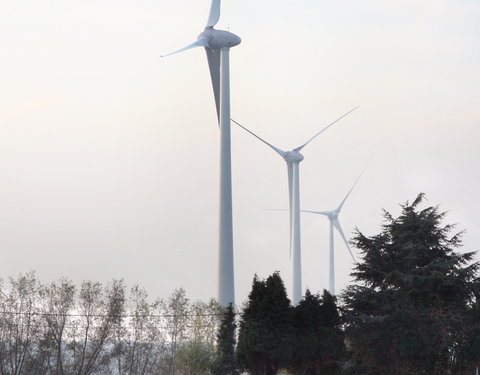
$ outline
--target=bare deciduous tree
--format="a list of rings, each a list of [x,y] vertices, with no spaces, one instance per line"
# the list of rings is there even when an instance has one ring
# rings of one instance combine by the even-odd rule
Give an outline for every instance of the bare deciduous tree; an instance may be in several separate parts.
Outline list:
[[[175,361],[176,353],[180,343],[186,339],[188,321],[189,305],[189,301],[183,288],[176,289],[167,301],[165,305],[165,322],[168,344],[170,348],[168,358],[167,356],[168,372],[169,375],[175,375]]]
[[[216,301],[190,303],[183,288],[176,290],[166,301],[156,300],[151,303],[145,290],[138,286],[132,287],[127,300],[125,287],[122,281],[115,281],[105,286],[97,282],[85,281],[78,287],[65,278],[46,285],[40,284],[33,272],[10,280],[5,287],[0,279],[0,375],[185,375],[208,374],[215,353],[215,335],[220,309]]]
[[[43,338],[41,342],[41,348],[44,353],[47,353],[47,364],[52,373],[56,375],[66,375],[64,367],[64,363],[66,360],[66,345],[72,338],[71,327],[68,326],[71,314],[75,312],[75,297],[76,289],[72,282],[66,279],[63,279],[41,288],[42,306],[42,310],[45,324]]]
[[[0,374],[5,375],[20,375],[24,373],[24,368],[33,361],[37,351],[37,345],[40,332],[40,320],[36,312],[39,294],[39,285],[34,272],[22,275],[15,279],[10,277],[10,291],[1,291],[0,298],[0,311],[2,312],[0,320]]]
[[[162,314],[162,301],[156,301],[151,304],[148,300],[148,296],[145,290],[139,286],[135,286],[131,289],[127,307],[127,313],[128,317],[120,335],[118,336],[117,347],[120,354],[117,361],[117,370],[119,375],[146,375],[160,373],[166,353],[166,346],[165,335],[160,324],[159,319]]]

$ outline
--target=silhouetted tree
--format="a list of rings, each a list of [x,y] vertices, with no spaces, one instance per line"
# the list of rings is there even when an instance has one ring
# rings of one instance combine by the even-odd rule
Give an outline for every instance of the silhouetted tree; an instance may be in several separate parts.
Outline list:
[[[362,252],[364,261],[357,265],[353,274],[357,284],[348,287],[344,294],[347,322],[347,341],[353,353],[351,374],[405,374],[427,375],[464,374],[472,365],[479,351],[468,351],[472,346],[475,316],[473,307],[478,305],[478,263],[471,263],[475,253],[460,253],[456,250],[461,244],[461,233],[449,236],[454,226],[441,224],[445,214],[439,212],[437,207],[428,207],[422,210],[418,207],[424,198],[422,193],[411,203],[403,203],[401,214],[396,218],[384,211],[385,222],[381,233],[369,238],[357,230],[353,242]]]
[[[288,365],[294,349],[295,338],[292,317],[292,309],[283,282],[278,273],[274,273],[264,281],[255,276],[248,302],[241,316],[240,329],[237,350],[237,359],[240,368],[248,371],[254,375],[275,375],[279,369]]]
[[[296,344],[294,353],[289,367],[295,375],[303,375],[336,374],[340,373],[341,367],[341,362],[344,358],[345,351],[344,336],[340,326],[340,318],[335,299],[331,294],[324,290],[323,296],[314,295],[307,289],[305,296],[294,309],[294,323],[296,338]]]
[[[217,335],[217,357],[214,365],[213,372],[214,375],[237,375],[238,373],[236,366],[235,350],[236,342],[236,332],[235,313],[232,304],[230,304],[225,310],[223,316]]]

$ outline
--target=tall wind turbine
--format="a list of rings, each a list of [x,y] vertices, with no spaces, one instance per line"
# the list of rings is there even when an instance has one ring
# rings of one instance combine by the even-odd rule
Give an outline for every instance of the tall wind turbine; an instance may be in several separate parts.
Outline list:
[[[217,114],[220,130],[220,193],[219,216],[219,241],[218,264],[218,301],[223,306],[235,303],[234,286],[233,235],[232,204],[231,162],[230,113],[230,89],[229,66],[229,49],[241,43],[241,38],[227,31],[213,29],[220,17],[220,10],[221,0],[212,0],[208,20],[205,28],[196,41],[163,57],[197,47],[205,47],[213,89]]]
[[[330,294],[335,295],[335,266],[334,241],[334,228],[336,229],[344,241],[347,248],[355,264],[356,261],[352,251],[351,250],[345,235],[340,224],[338,217],[340,213],[345,202],[353,190],[364,171],[362,172],[344,198],[336,209],[329,211],[322,211],[302,210],[300,211],[310,213],[317,214],[326,216],[329,220],[330,224],[329,241],[329,290]]]
[[[261,141],[267,145],[280,155],[287,164],[289,195],[290,229],[290,257],[293,252],[293,278],[292,301],[294,305],[298,304],[302,296],[301,256],[300,220],[300,197],[299,174],[299,164],[305,157],[299,152],[314,139],[334,124],[358,108],[358,106],[340,117],[322,129],[303,144],[289,151],[282,150],[274,146],[257,135],[239,123],[232,119],[233,122]]]

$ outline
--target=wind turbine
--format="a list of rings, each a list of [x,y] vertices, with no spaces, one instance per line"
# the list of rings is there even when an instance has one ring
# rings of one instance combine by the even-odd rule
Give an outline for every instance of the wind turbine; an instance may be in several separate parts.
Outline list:
[[[289,195],[290,229],[290,257],[293,252],[293,278],[292,301],[294,305],[298,304],[302,296],[301,256],[300,221],[300,200],[299,177],[299,164],[305,157],[299,152],[314,139],[334,124],[358,108],[358,106],[343,115],[322,129],[303,144],[289,151],[282,150],[274,146],[257,135],[236,121],[232,119],[233,122],[261,141],[267,145],[280,155],[287,164]]]
[[[220,10],[221,0],[212,0],[207,24],[196,41],[185,47],[163,56],[164,57],[197,47],[205,47],[213,89],[217,114],[220,130],[220,193],[219,216],[219,240],[218,263],[218,301],[223,306],[227,306],[231,303],[235,305],[234,284],[233,236],[232,205],[231,160],[230,113],[230,89],[229,66],[229,49],[241,43],[241,38],[231,32],[213,29],[220,17]]]
[[[323,211],[301,210],[303,212],[322,215],[326,216],[329,220],[330,224],[329,241],[329,290],[330,294],[335,295],[335,275],[334,252],[334,228],[336,229],[344,241],[349,252],[355,264],[356,262],[355,258],[340,224],[338,217],[342,209],[345,202],[356,185],[365,170],[358,176],[358,177],[353,185],[336,209],[329,211]]]

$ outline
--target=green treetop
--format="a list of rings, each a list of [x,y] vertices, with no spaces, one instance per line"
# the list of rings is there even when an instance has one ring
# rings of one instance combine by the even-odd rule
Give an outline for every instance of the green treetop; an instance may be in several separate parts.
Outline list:
[[[353,274],[357,284],[348,286],[343,296],[345,302],[347,342],[353,353],[351,371],[355,374],[402,374],[429,375],[462,374],[474,365],[476,354],[472,350],[475,321],[479,317],[472,311],[478,300],[478,263],[472,263],[474,252],[461,253],[457,250],[461,243],[461,232],[450,236],[453,226],[442,224],[445,214],[438,211],[437,207],[418,208],[424,197],[421,193],[413,202],[401,205],[401,214],[396,218],[384,211],[385,221],[380,234],[368,238],[357,230],[353,243],[362,253],[364,260],[357,265]]]
[[[283,282],[278,273],[274,273],[265,280],[260,280],[255,276],[247,304],[241,316],[237,353],[238,364],[242,370],[246,370],[253,375],[275,375],[279,369],[288,365],[293,351],[295,339],[292,321],[292,309]]]

